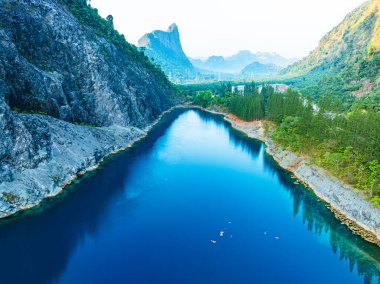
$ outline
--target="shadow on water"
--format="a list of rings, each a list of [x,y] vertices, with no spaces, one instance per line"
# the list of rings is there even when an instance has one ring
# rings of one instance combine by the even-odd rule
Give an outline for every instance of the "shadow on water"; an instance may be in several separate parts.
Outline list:
[[[4,220],[0,224],[0,275],[2,283],[50,283],[57,281],[66,268],[68,261],[73,253],[87,237],[97,234],[109,208],[112,200],[120,198],[136,161],[141,155],[141,148],[145,152],[149,152],[155,144],[157,140],[165,134],[169,126],[182,114],[188,110],[175,110],[167,115],[151,132],[149,136],[139,142],[133,147],[124,152],[110,158],[93,174],[86,175],[78,182],[66,188],[65,193],[59,197],[45,202],[41,210],[23,213],[16,217]],[[265,170],[271,173],[273,177],[278,179],[291,196],[293,200],[293,208],[294,216],[301,214],[304,223],[308,230],[318,235],[325,233],[329,235],[330,246],[335,253],[348,262],[351,272],[356,266],[360,275],[364,275],[366,284],[380,277],[380,252],[379,248],[352,234],[345,226],[340,223],[326,207],[324,203],[318,200],[313,193],[302,186],[294,184],[290,174],[279,167],[271,157],[265,154],[264,159]],[[248,138],[243,134],[231,128],[220,116],[195,110],[204,123],[215,123],[228,129],[229,138],[232,142],[254,158],[258,157],[263,146],[261,142]],[[133,200],[129,205],[133,208]]]
[[[351,273],[356,266],[359,275],[364,277],[364,283],[372,283],[373,280],[380,283],[380,250],[377,245],[367,242],[359,236],[354,234],[348,229],[346,225],[342,224],[326,206],[326,203],[320,200],[312,191],[301,184],[295,183],[296,179],[292,178],[292,174],[282,169],[270,155],[266,154],[264,158],[265,169],[278,178],[282,185],[291,195],[293,203],[293,216],[301,215],[303,223],[308,230],[319,236],[325,233],[329,235],[329,243],[334,254],[338,254],[341,260],[347,260]]]
[[[210,113],[197,109],[193,109],[199,116],[203,123],[208,124],[212,124],[216,125],[220,127],[224,127],[228,132],[228,137],[231,143],[237,148],[241,149],[245,153],[255,159],[259,156],[263,143],[257,140],[247,138],[247,135],[231,127],[230,123],[223,119],[223,115]]]
[[[65,188],[65,192],[56,198],[45,201],[39,209],[25,212],[0,222],[0,250],[1,254],[0,263],[0,283],[51,283],[59,279],[60,275],[64,272],[68,261],[72,253],[81,243],[87,237],[97,233],[110,203],[122,195],[125,184],[137,158],[141,153],[138,149],[143,147],[145,152],[149,152],[159,138],[164,135],[167,129],[184,110],[174,110],[163,118],[157,126],[152,129],[149,136],[138,142],[131,148],[108,159],[95,171],[84,176],[72,185]]]
[[[308,230],[319,236],[324,233],[329,234],[329,242],[334,254],[339,254],[341,260],[347,260],[351,273],[356,266],[359,275],[364,277],[364,283],[370,283],[374,280],[380,283],[380,249],[375,245],[364,240],[359,236],[353,234],[347,227],[337,220],[331,211],[326,207],[326,203],[318,199],[316,195],[310,190],[306,189],[302,184],[294,184],[296,180],[292,178],[292,174],[282,169],[272,157],[265,153],[264,157],[264,169],[268,172],[275,178],[277,177],[281,184],[291,195],[293,202],[293,213],[294,217],[301,214],[303,222]],[[254,158],[257,158],[260,153],[263,143],[257,140],[251,139],[244,134],[232,128],[229,122],[223,120],[223,116],[219,115],[206,113],[204,111],[196,110],[204,123],[216,123],[228,128],[229,138],[235,145]]]

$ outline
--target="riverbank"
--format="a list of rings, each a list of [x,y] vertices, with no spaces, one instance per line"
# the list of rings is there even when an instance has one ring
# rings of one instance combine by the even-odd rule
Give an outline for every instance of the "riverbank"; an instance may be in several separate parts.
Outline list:
[[[195,106],[185,105],[178,105],[164,112],[152,123],[144,129],[115,127],[109,128],[94,128],[69,124],[52,118],[48,118],[51,127],[55,127],[57,131],[57,143],[55,143],[55,160],[40,164],[37,168],[25,170],[17,175],[14,181],[0,184],[0,194],[4,197],[0,201],[0,218],[7,217],[19,212],[38,206],[44,200],[58,195],[71,183],[76,179],[86,173],[95,170],[109,156],[125,150],[148,135],[150,130],[160,121],[164,115],[178,108],[190,108]],[[266,144],[266,150],[277,162],[283,168],[291,172],[306,185],[321,199],[326,202],[328,207],[342,223],[346,224],[352,231],[367,240],[380,246],[380,210],[374,207],[357,193],[355,193],[353,188],[344,184],[321,168],[309,163],[306,158],[284,149],[277,145],[266,135],[261,121],[245,122],[232,115],[228,115],[216,109],[207,109],[199,108],[205,111],[224,116],[225,120],[229,122],[233,128],[245,133],[249,137],[260,140]],[[75,136],[62,136],[64,132],[66,135],[75,132]],[[86,138],[86,143],[83,143],[83,138]],[[98,139],[102,134],[102,140]]]
[[[335,216],[353,232],[368,241],[376,244],[380,247],[380,210],[374,207],[350,186],[343,183],[323,169],[308,162],[307,158],[298,155],[292,152],[282,148],[266,135],[261,121],[245,122],[232,115],[220,113],[224,115],[224,119],[230,123],[232,127],[244,133],[249,137],[260,140],[265,143],[267,153],[272,156],[281,167],[293,173],[296,177],[313,191],[320,199],[327,203],[327,207],[333,212]],[[216,113],[214,110],[210,112]]]
[[[46,115],[24,114],[18,114],[21,116],[27,116],[37,121],[43,121],[47,126],[51,134],[51,151],[52,155],[49,159],[45,159],[40,162],[37,167],[29,168],[16,172],[12,176],[12,180],[0,182],[0,218],[5,218],[21,212],[40,206],[44,200],[55,197],[63,192],[66,186],[70,184],[79,177],[89,172],[96,170],[103,161],[108,157],[117,153],[125,150],[147,136],[150,130],[162,120],[163,116],[175,109],[184,106],[174,106],[161,114],[158,118],[143,129],[132,127],[123,127],[114,125],[110,127],[92,127],[72,124]],[[45,154],[40,153],[41,156]]]

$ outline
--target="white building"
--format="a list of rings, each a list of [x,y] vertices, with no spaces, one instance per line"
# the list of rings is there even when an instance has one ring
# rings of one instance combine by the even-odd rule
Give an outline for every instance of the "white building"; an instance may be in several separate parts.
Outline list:
[[[231,92],[234,93],[236,92],[236,89],[242,96],[244,93],[245,89],[245,85],[239,85],[237,86],[232,86],[231,88]]]

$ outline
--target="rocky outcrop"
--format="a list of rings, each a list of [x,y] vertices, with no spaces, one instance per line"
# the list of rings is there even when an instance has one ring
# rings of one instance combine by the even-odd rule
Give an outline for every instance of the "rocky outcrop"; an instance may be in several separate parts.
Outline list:
[[[183,51],[180,39],[178,28],[176,24],[172,24],[167,31],[156,30],[150,33],[145,34],[138,42],[139,46],[145,49],[145,54],[156,63],[161,66],[165,73],[174,80],[184,80],[193,79],[195,76],[195,69]]]
[[[307,186],[312,189],[316,195],[327,203],[329,208],[341,222],[345,224],[355,233],[361,236],[368,241],[376,244],[380,246],[380,210],[374,207],[359,194],[355,192],[353,188],[344,184],[323,169],[312,164],[306,159],[275,144],[265,133],[261,122],[239,122],[226,116],[226,120],[230,122],[233,127],[247,134],[249,137],[261,140],[266,143],[266,150],[278,163],[281,167],[290,171],[301,181]]]
[[[80,22],[71,12],[65,1],[57,0],[0,0],[0,218],[21,210],[38,204],[43,198],[54,195],[62,190],[62,186],[78,174],[94,166],[107,154],[124,148],[145,134],[151,125],[167,110],[178,102],[172,87],[163,74],[152,65],[147,58],[134,47],[124,43],[128,49],[115,45],[110,39],[100,36],[98,32]],[[78,4],[83,11],[95,12],[83,0],[70,1]]]
[[[1,23],[0,40],[0,84],[3,96],[12,108],[42,112],[67,121],[82,122],[98,126],[109,126],[113,124],[142,127],[156,118],[164,110],[170,106],[169,95],[172,91],[164,78],[158,78],[144,63],[140,54],[132,49],[130,54],[122,51],[106,39],[97,36],[95,32],[79,23],[65,6],[57,0],[19,0],[2,0],[0,7]]]

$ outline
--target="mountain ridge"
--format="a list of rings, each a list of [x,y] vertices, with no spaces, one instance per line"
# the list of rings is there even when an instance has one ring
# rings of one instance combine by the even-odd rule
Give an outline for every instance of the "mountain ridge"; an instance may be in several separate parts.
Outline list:
[[[174,22],[166,31],[156,30],[146,34],[138,40],[138,46],[144,49],[144,53],[150,58],[153,59],[153,62],[161,66],[166,75],[170,76],[174,79],[184,80],[193,77],[195,74],[195,68],[185,54],[182,48],[178,27]]]
[[[278,66],[273,64],[264,64],[255,61],[255,62],[252,63],[246,66],[241,72],[242,75],[252,76],[259,75],[257,76],[264,75],[273,75],[277,73],[281,70],[281,67]]]
[[[198,68],[216,72],[234,73],[236,74],[240,73],[243,69],[249,65],[254,62],[258,62],[262,64],[273,64],[282,67],[284,67],[296,61],[293,59],[288,59],[274,52],[273,53],[267,52],[259,52],[253,53],[248,50],[242,50],[232,55],[224,57],[225,56],[218,56],[214,55],[209,57],[205,60],[194,59],[190,58],[190,60],[194,66]]]
[[[371,89],[370,92],[378,87],[380,63],[380,0],[372,0],[366,2],[348,14],[344,20],[323,37],[316,48],[307,56],[301,60],[281,71],[282,75],[294,78],[295,85],[308,89],[313,93],[317,92],[318,85],[322,87],[321,91],[328,92],[338,95],[340,91],[347,94],[362,95],[363,88],[368,85],[370,80]]]

